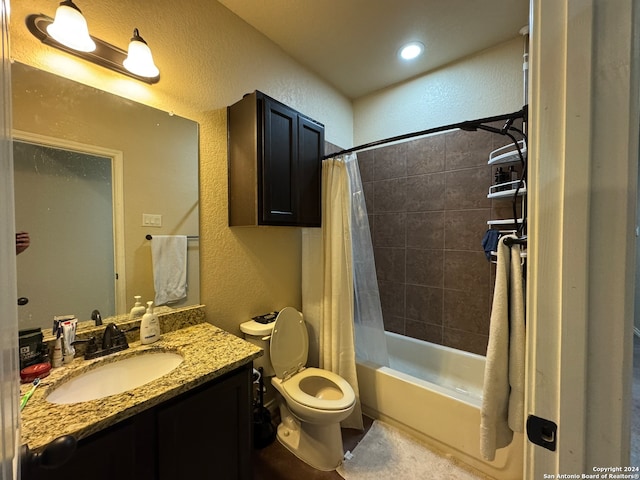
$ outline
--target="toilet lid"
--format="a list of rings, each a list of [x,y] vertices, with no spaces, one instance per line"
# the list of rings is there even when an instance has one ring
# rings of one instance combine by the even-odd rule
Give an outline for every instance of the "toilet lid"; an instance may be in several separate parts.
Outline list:
[[[271,338],[270,345],[270,354],[272,363],[277,377],[281,379],[293,374],[306,365],[308,353],[308,337],[307,328],[301,313],[294,308],[290,307],[286,307],[280,311],[276,319]]]
[[[272,332],[274,324],[272,323],[263,324],[255,321],[256,320],[251,320],[240,324],[240,331],[248,335],[255,336],[263,336],[270,335]]]

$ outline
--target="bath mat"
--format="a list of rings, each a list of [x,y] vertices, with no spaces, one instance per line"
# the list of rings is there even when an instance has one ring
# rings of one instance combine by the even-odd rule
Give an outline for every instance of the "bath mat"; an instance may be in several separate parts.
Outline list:
[[[375,420],[370,429],[354,450],[350,459],[346,459],[337,471],[345,480],[377,480],[384,479],[407,480],[417,479],[462,480],[479,480],[487,477],[473,474],[459,466],[450,459],[437,454],[403,432],[385,423]]]

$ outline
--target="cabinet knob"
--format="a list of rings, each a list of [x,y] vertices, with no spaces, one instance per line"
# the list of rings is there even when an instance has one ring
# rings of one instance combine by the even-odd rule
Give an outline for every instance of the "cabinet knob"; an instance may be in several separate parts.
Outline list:
[[[22,446],[21,453],[21,465],[26,474],[24,478],[29,478],[28,473],[39,467],[42,469],[55,469],[60,467],[66,463],[74,454],[76,450],[77,444],[76,438],[70,435],[66,435],[57,438],[50,442],[41,452],[37,453],[32,452],[26,444]]]

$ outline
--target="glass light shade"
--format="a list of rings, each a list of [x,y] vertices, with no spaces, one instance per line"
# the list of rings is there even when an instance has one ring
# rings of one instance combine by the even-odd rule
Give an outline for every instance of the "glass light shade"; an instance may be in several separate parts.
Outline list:
[[[422,54],[424,50],[424,45],[420,42],[412,42],[402,47],[399,53],[400,57],[405,60],[411,60],[416,58]]]
[[[129,45],[127,58],[123,62],[124,67],[129,71],[137,75],[150,78],[155,77],[159,75],[159,70],[154,63],[151,51],[146,43],[138,34],[137,28],[134,31],[134,35]]]
[[[47,32],[53,39],[66,46],[75,50],[85,52],[90,52],[95,50],[96,46],[89,34],[86,20],[78,8],[70,1],[65,1],[60,4],[56,11],[54,22],[46,27]]]

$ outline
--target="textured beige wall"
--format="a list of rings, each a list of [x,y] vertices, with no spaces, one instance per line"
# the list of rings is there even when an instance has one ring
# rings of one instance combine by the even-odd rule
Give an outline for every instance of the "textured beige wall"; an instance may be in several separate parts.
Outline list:
[[[253,315],[289,305],[301,308],[300,267],[300,230],[295,228],[227,228],[226,106],[240,99],[244,93],[259,89],[325,124],[327,141],[349,147],[352,143],[352,111],[350,102],[331,87],[293,61],[277,47],[218,3],[210,0],[135,2],[108,0],[99,2],[83,1],[76,2],[88,20],[90,31],[94,36],[125,49],[133,29],[137,27],[154,52],[155,61],[162,73],[159,84],[149,86],[67,55],[42,44],[28,32],[23,20],[32,12],[54,16],[56,3],[43,0],[22,0],[11,4],[11,57],[21,62],[197,121],[200,125],[200,235],[201,302],[206,304],[208,321],[239,334],[238,324]]]
[[[524,44],[523,37],[518,37],[450,64],[441,69],[360,98],[354,101],[354,143],[359,144],[444,125],[518,111],[523,107],[523,75],[522,68]]]

